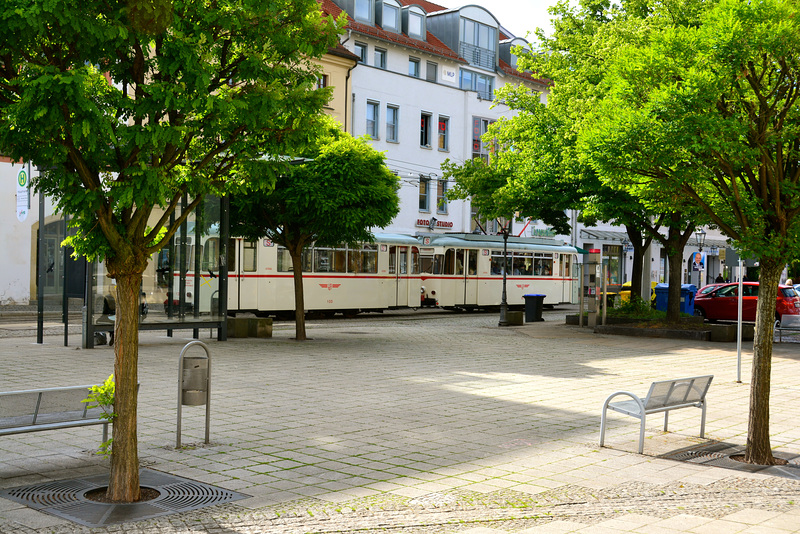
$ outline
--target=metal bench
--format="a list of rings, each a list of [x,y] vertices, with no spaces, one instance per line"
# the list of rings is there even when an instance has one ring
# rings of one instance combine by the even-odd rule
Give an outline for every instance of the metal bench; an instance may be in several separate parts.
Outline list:
[[[800,315],[789,315],[785,314],[781,317],[780,321],[776,321],[775,329],[779,335],[779,342],[782,341],[782,335],[783,331],[796,332],[800,332]]]
[[[702,410],[700,433],[700,438],[704,437],[704,431],[706,415],[706,395],[714,375],[693,377],[653,382],[647,395],[643,400],[632,392],[620,391],[611,394],[603,403],[601,417],[600,446],[604,446],[604,438],[606,426],[606,415],[608,409],[640,419],[639,454],[643,454],[643,444],[646,416],[650,414],[664,412],[664,431],[668,430],[668,415],[671,410],[690,407],[696,407]],[[621,395],[629,396],[632,400],[611,403],[612,398]]]
[[[109,420],[99,418],[104,413],[100,407],[88,409],[88,403],[80,402],[89,396],[91,385],[86,385],[7,392],[0,392],[0,436],[65,428],[103,424],[103,442],[107,441]]]

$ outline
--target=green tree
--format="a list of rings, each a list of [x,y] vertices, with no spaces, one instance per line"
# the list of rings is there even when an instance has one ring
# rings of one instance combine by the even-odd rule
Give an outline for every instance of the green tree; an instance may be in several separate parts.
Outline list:
[[[609,62],[608,97],[595,111],[584,134],[598,171],[624,179],[649,181],[651,187],[667,188],[693,201],[713,224],[728,236],[741,253],[759,258],[760,283],[751,388],[746,461],[759,464],[774,464],[769,439],[769,409],[771,362],[776,293],[782,268],[800,253],[800,243],[796,238],[800,229],[800,110],[797,100],[800,87],[800,9],[796,2],[783,0],[744,1],[723,0],[706,8],[695,25],[652,24],[642,42],[618,47]]]
[[[291,258],[294,282],[295,304],[296,340],[306,340],[302,258],[303,250],[313,243],[323,246],[331,246],[344,243],[370,242],[374,239],[371,229],[385,227],[399,213],[398,178],[385,165],[385,156],[371,147],[365,139],[357,139],[342,131],[331,120],[315,143],[302,153],[303,162],[289,167],[277,178],[274,187],[241,193],[231,201],[231,233],[252,240],[266,237],[287,249]]]
[[[315,0],[263,2],[259,0],[86,0],[80,3],[45,0],[6,0],[0,16],[0,150],[14,158],[30,161],[47,170],[35,185],[39,191],[55,199],[59,210],[70,215],[79,233],[71,242],[78,254],[103,260],[118,289],[114,376],[116,380],[115,413],[109,498],[127,503],[139,499],[138,452],[136,433],[138,336],[137,305],[142,275],[152,254],[162,247],[207,193],[223,194],[229,182],[266,152],[282,153],[305,140],[329,94],[315,89],[316,71],[313,61],[337,42],[337,22],[323,17]],[[184,194],[195,200],[170,225],[170,218]],[[259,179],[270,180],[267,172]]]

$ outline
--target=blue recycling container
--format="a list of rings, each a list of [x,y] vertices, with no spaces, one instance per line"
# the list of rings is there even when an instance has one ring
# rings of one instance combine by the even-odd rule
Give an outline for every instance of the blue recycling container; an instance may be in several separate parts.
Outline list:
[[[666,311],[668,303],[668,294],[669,284],[664,283],[660,283],[655,285],[656,305],[656,309],[660,311]]]
[[[694,314],[694,301],[697,291],[697,287],[693,284],[682,284],[680,295],[680,312],[692,315]],[[660,311],[667,311],[668,297],[669,284],[664,283],[660,283],[655,286],[656,300],[656,309]]]
[[[681,288],[680,309],[681,313],[685,313],[690,315],[694,315],[694,301],[697,291],[697,287],[693,284],[682,284]]]

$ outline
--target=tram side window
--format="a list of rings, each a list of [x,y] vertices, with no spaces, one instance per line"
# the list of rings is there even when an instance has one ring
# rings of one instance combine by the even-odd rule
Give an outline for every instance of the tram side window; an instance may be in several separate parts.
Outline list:
[[[202,255],[201,270],[208,271],[216,271],[219,267],[218,261],[220,248],[220,242],[219,238],[209,238],[206,242],[205,246],[202,251]]]
[[[388,274],[396,274],[397,250],[397,246],[389,246],[389,263]]]
[[[374,274],[378,272],[378,254],[377,245],[365,245],[361,251],[361,264],[362,272]]]
[[[504,271],[505,265],[505,261],[501,251],[492,251],[491,260],[491,274],[496,275],[502,275]],[[508,260],[508,264],[511,265],[513,259],[509,256]]]
[[[256,247],[257,243],[252,241],[243,241],[243,248],[242,252],[243,256],[242,261],[242,270],[245,272],[255,272],[257,268]]]
[[[420,258],[419,249],[416,247],[411,247],[411,274],[420,274]]]
[[[291,257],[288,250],[280,245],[277,249],[277,272],[293,272],[293,267]]]
[[[513,256],[512,269],[512,273],[515,275],[533,275],[533,254],[529,252],[525,253],[515,252]]]
[[[536,271],[535,274],[538,275],[550,276],[552,274],[553,266],[553,261],[552,254],[536,253],[534,267]]]
[[[357,249],[347,249],[347,272],[352,273],[356,273],[363,272],[361,251]]]
[[[477,275],[477,270],[478,250],[467,250],[467,259],[468,257],[467,263],[468,275]]]
[[[450,248],[446,250],[444,257],[444,269],[442,274],[450,275],[454,274],[455,268],[455,249]]]
[[[346,272],[346,250],[342,249],[314,248],[314,272]]]
[[[303,272],[312,272],[313,262],[313,251],[312,247],[304,247],[302,254],[302,262],[301,264]]]

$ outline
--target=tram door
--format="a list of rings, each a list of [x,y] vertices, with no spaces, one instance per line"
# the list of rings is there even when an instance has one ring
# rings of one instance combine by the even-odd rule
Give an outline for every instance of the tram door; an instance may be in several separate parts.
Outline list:
[[[395,293],[393,306],[408,306],[408,276],[409,268],[408,256],[409,248],[406,246],[389,246],[389,273],[394,275],[394,287]]]
[[[236,239],[230,241],[228,264],[228,308],[232,310],[255,310],[258,306],[258,280],[256,276],[257,270],[257,242]]]
[[[474,249],[467,249],[463,251],[465,258],[464,265],[466,265],[465,274],[464,301],[465,305],[478,305],[478,271],[477,267],[478,259],[478,250]]]

